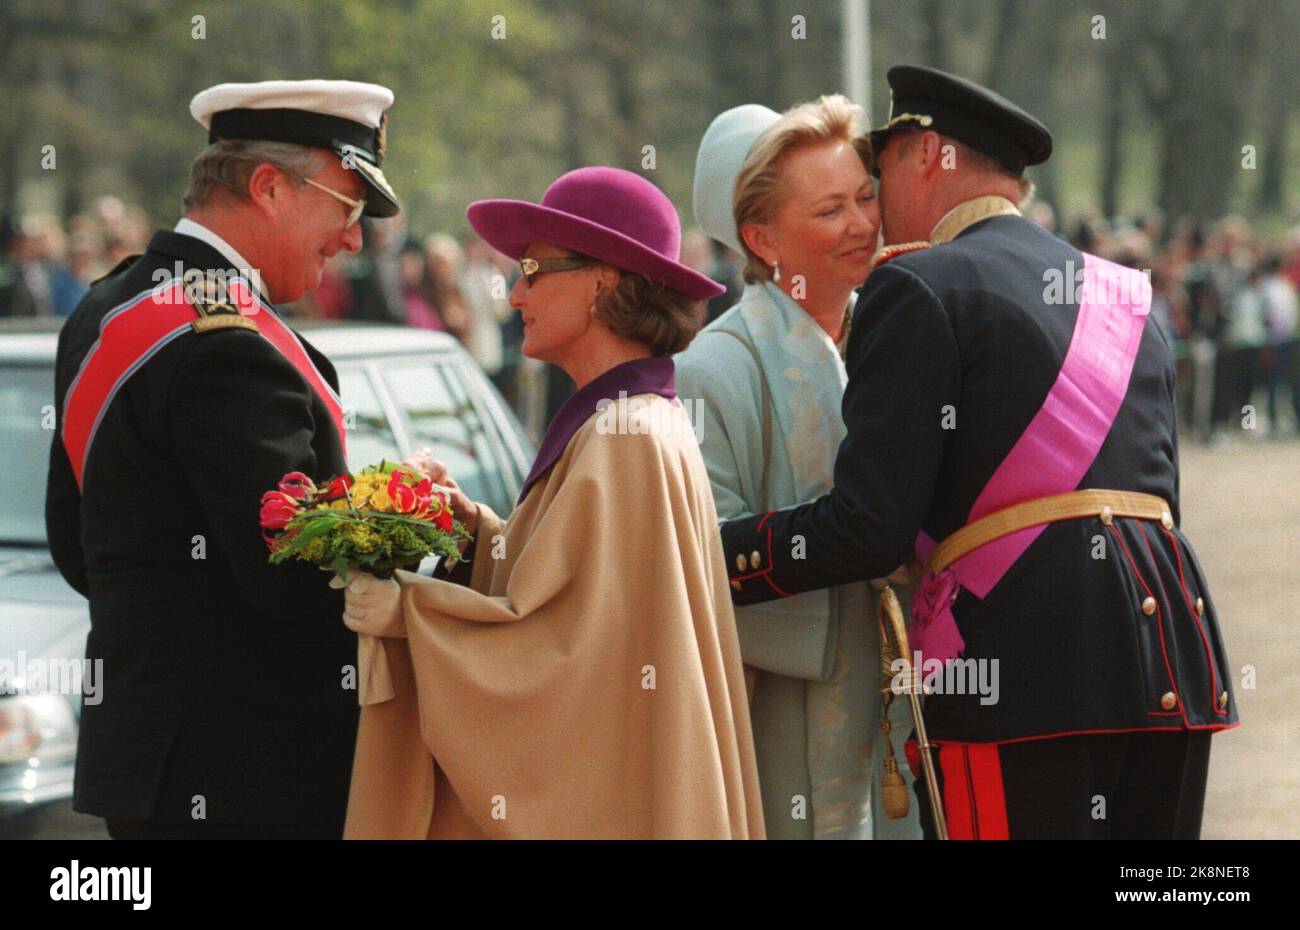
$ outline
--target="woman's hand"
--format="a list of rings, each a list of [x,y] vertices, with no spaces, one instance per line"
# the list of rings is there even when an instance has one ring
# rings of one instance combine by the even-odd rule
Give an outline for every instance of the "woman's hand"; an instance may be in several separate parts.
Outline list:
[[[363,572],[353,572],[345,587],[345,608],[343,619],[346,626],[357,633],[380,637],[403,638],[407,635],[400,601],[401,587],[395,580],[382,580]],[[337,576],[331,582],[332,587],[343,586]]]
[[[425,447],[414,451],[407,458],[403,460],[402,464],[414,469],[424,476],[432,478],[431,472],[435,466],[441,466],[433,457],[430,448]],[[445,472],[445,466],[442,470]]]
[[[432,457],[431,450],[423,447],[411,454],[403,463],[417,470],[427,477],[445,493],[451,506],[455,518],[465,525],[471,536],[477,532],[479,517],[479,505],[468,498],[448,472],[445,465]]]

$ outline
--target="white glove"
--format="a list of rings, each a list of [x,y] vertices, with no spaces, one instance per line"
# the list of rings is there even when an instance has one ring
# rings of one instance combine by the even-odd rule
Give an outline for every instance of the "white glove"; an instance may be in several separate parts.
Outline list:
[[[401,587],[394,579],[381,580],[372,575],[362,572],[353,572],[345,588],[345,607],[343,619],[346,626],[357,633],[380,637],[403,638],[407,637],[400,599]],[[331,586],[338,586],[336,577]]]

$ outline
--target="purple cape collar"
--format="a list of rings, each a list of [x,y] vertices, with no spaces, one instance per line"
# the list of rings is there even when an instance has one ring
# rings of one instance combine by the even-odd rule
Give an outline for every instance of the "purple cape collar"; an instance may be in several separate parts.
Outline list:
[[[621,390],[628,396],[650,393],[670,400],[676,397],[674,361],[668,357],[645,357],[619,364],[597,377],[570,397],[561,407],[548,427],[533,465],[519,493],[517,504],[521,504],[534,483],[538,480],[558,461],[574,434],[598,411],[597,406],[602,400],[617,401]]]

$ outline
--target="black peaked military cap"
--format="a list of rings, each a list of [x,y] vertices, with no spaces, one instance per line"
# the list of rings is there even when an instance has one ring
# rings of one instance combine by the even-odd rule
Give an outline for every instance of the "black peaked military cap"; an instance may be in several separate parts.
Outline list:
[[[891,107],[886,125],[869,133],[873,150],[877,158],[891,134],[897,128],[915,127],[951,137],[996,160],[1014,174],[1020,175],[1027,166],[1045,162],[1051,154],[1053,141],[1050,131],[1036,118],[998,94],[970,80],[929,67],[902,65],[888,69],[887,79],[891,89]]]

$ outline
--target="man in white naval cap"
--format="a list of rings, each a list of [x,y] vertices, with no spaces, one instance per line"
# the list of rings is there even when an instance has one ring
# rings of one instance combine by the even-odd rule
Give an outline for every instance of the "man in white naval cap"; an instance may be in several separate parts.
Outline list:
[[[259,526],[260,497],[290,471],[324,480],[347,471],[343,414],[333,365],[287,325],[274,308],[318,286],[326,260],[363,244],[359,216],[392,216],[399,205],[381,170],[390,90],[364,82],[313,80],[218,85],[195,96],[190,111],[208,132],[208,146],[194,162],[182,220],[92,286],[60,333],[56,373],[58,431],[51,449],[46,515],[52,556],[63,576],[91,602],[87,658],[103,661],[102,702],[83,702],[73,809],[105,818],[114,838],[339,837],[342,831],[357,719],[357,696],[348,686],[356,659],[356,637],[338,622],[343,598],[309,565],[271,566]]]

